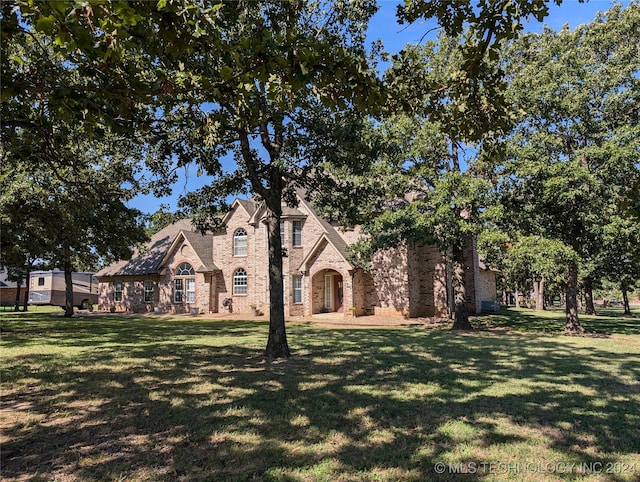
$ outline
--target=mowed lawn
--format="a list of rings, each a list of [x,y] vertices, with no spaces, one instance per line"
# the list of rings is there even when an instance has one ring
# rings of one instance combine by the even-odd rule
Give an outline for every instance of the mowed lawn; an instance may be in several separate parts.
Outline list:
[[[268,335],[266,322],[157,317],[89,316],[65,320],[56,313],[0,314],[2,321],[1,360],[2,369],[1,474],[2,480],[81,481],[265,480],[284,481],[563,480],[640,481],[640,317],[622,317],[619,311],[582,319],[588,331],[603,333],[581,337],[561,335],[562,313],[552,312],[539,316],[527,310],[513,310],[473,320],[481,329],[471,333],[453,333],[441,325],[357,329],[291,324],[287,327],[293,359],[266,364],[260,356]]]

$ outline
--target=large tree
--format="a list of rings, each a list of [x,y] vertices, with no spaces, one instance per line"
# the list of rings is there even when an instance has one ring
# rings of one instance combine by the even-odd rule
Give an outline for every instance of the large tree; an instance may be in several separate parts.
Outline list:
[[[474,155],[469,145],[482,143],[489,129],[501,130],[504,123],[504,118],[473,109],[466,111],[471,106],[459,97],[459,88],[450,81],[461,72],[464,59],[459,50],[461,39],[440,35],[437,41],[430,41],[421,46],[407,46],[401,55],[394,58],[385,78],[389,85],[402,87],[408,95],[401,99],[395,93],[390,104],[391,109],[400,107],[403,112],[388,117],[375,128],[385,147],[376,169],[385,174],[385,188],[379,192],[383,199],[402,201],[381,203],[369,210],[375,215],[364,224],[364,229],[370,236],[357,247],[359,257],[364,260],[375,250],[396,245],[402,242],[436,244],[448,257],[450,279],[454,288],[449,294],[451,316],[455,314],[454,329],[471,329],[466,308],[467,280],[464,253],[479,228],[479,214],[490,185],[478,172],[467,168]],[[494,92],[481,87],[473,96],[475,104],[489,104]]]
[[[34,4],[18,2],[22,17],[9,25],[14,30],[34,28],[47,34],[87,82],[68,85],[66,90],[92,102],[83,105],[86,124],[95,125],[106,123],[122,132],[143,133],[163,153],[152,169],[166,170],[175,158],[179,166],[194,162],[216,180],[200,192],[192,193],[182,202],[196,217],[202,229],[213,226],[229,195],[254,193],[263,202],[269,242],[270,324],[266,358],[288,357],[290,353],[285,332],[282,287],[282,256],[279,231],[282,205],[295,203],[295,189],[302,187],[312,193],[321,185],[328,189],[344,187],[335,176],[325,173],[324,165],[350,167],[366,161],[366,155],[354,156],[353,152],[360,152],[358,131],[365,122],[362,114],[368,107],[382,104],[380,82],[371,68],[364,39],[367,22],[376,9],[374,1],[342,2],[270,1],[200,2],[161,0],[157,2],[88,2],[79,7],[71,3]],[[229,154],[234,164],[226,168],[222,161]]]
[[[296,205],[296,189],[303,188],[311,198],[322,189],[336,194],[343,187],[333,174],[333,169],[357,169],[360,163],[367,163],[366,146],[362,145],[358,134],[366,123],[363,114],[368,106],[380,104],[379,82],[368,64],[364,40],[364,30],[369,17],[374,11],[374,4],[365,2],[327,5],[327,13],[322,12],[323,3],[291,2],[253,2],[246,6],[240,22],[227,28],[225,42],[261,52],[259,60],[242,55],[219,58],[218,52],[208,50],[186,58],[184,66],[222,84],[234,76],[233,85],[190,94],[184,103],[191,111],[186,117],[195,145],[191,144],[191,157],[216,181],[187,197],[182,203],[200,215],[201,227],[211,227],[211,216],[219,213],[229,195],[253,193],[261,200],[265,209],[264,222],[267,228],[269,265],[270,327],[265,356],[270,359],[290,356],[284,321],[282,258],[280,223],[283,205]],[[235,162],[232,169],[225,170],[220,159],[231,154]]]
[[[143,188],[136,166],[149,150],[141,141],[113,132],[112,125],[81,122],[87,111],[80,106],[89,99],[68,99],[64,91],[71,85],[86,85],[88,81],[79,69],[56,51],[49,38],[35,31],[9,29],[2,42],[3,94],[1,107],[2,129],[0,180],[3,194],[0,203],[3,224],[2,237],[3,263],[11,263],[12,267],[27,272],[36,260],[64,270],[66,283],[66,316],[73,316],[73,301],[72,271],[95,266],[100,258],[108,260],[128,255],[133,245],[145,239],[138,211],[127,207],[125,203]]]
[[[103,262],[130,256],[132,247],[146,239],[142,223],[141,213],[126,206],[125,202],[134,195],[137,184],[129,176],[131,170],[125,161],[119,157],[124,146],[122,139],[111,139],[99,146],[91,146],[80,133],[81,139],[69,139],[68,143],[55,146],[57,152],[67,160],[67,165],[52,168],[45,154],[42,158],[35,152],[25,158],[5,158],[0,167],[3,195],[0,205],[3,215],[2,247],[3,254],[26,250],[23,262],[26,270],[36,259],[65,271],[66,293],[65,316],[73,316],[73,285],[71,275],[73,271],[90,269]],[[14,258],[17,265],[19,258]]]
[[[512,76],[509,87],[510,98],[521,112],[515,132],[508,140],[506,156],[500,172],[501,203],[509,213],[504,217],[503,228],[529,235],[539,235],[559,241],[573,250],[575,257],[566,267],[566,330],[581,331],[577,308],[577,299],[580,262],[584,266],[592,265],[604,246],[603,233],[619,214],[619,207],[638,177],[640,90],[637,80],[640,68],[637,52],[637,33],[640,26],[640,6],[634,2],[624,9],[618,5],[572,32],[567,27],[557,33],[548,29],[541,34],[529,34],[514,44],[508,54],[506,67]]]
[[[328,165],[362,173],[370,145],[347,152],[341,146],[358,146],[362,112],[382,103],[378,81],[367,62],[363,39],[365,24],[376,8],[374,1],[336,2],[273,1],[195,2],[184,0],[127,3],[119,1],[38,3],[15,1],[3,2],[3,18],[8,18],[6,32],[33,27],[47,34],[68,58],[68,66],[78,66],[87,82],[42,92],[80,100],[80,109],[74,102],[61,108],[83,113],[83,122],[95,125],[106,122],[128,133],[139,131],[157,136],[153,143],[164,148],[156,167],[165,169],[174,152],[180,163],[196,162],[219,180],[187,201],[196,200],[196,214],[213,212],[207,206],[221,207],[227,194],[251,192],[259,196],[266,207],[270,241],[271,325],[266,354],[269,358],[289,356],[283,321],[278,217],[282,202],[294,203],[293,188],[301,185],[312,193],[321,184],[324,191],[352,187],[324,168]],[[460,49],[469,62],[459,69],[448,95],[467,112],[477,113],[478,124],[461,109],[450,111],[475,138],[493,129],[482,119],[491,118],[491,125],[504,124],[499,72],[486,68],[485,54],[491,54],[493,43],[516,31],[508,21],[496,21],[496,12],[518,21],[526,14],[544,15],[544,1],[537,1],[481,5],[479,16],[469,3],[461,12],[481,33],[482,43],[471,51]],[[450,8],[440,2],[435,10],[408,11],[406,18],[432,14],[448,25]],[[227,152],[234,155],[237,167],[225,173],[220,160]],[[497,101],[482,100],[481,90],[491,94]],[[455,22],[459,32],[464,22]],[[476,43],[472,34],[467,45]],[[346,159],[360,152],[358,159]],[[438,108],[436,97],[431,107]]]

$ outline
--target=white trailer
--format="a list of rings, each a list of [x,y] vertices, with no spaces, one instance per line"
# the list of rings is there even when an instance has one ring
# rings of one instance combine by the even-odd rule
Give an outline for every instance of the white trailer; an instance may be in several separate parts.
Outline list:
[[[34,305],[51,305],[64,307],[66,304],[66,289],[64,271],[58,270],[50,271],[35,271],[31,272],[30,277],[29,304]],[[92,309],[92,306],[98,302],[98,282],[93,273],[87,272],[72,272],[73,292],[73,305],[81,309]]]

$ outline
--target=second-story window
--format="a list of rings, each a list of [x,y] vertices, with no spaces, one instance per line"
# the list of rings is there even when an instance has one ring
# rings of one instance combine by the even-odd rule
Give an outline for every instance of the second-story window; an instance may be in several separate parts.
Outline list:
[[[303,221],[299,220],[294,220],[292,224],[292,242],[293,246],[302,246],[302,229]]]
[[[233,256],[247,256],[247,233],[245,229],[241,228],[236,230],[234,234],[233,241]]]
[[[282,221],[280,223],[280,232],[281,246],[285,247],[285,223],[286,222]]]

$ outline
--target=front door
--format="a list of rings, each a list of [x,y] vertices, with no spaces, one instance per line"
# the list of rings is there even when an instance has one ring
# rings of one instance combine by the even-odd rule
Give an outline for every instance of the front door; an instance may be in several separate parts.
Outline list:
[[[324,279],[325,280],[324,287],[324,307],[327,312],[343,312],[343,283],[342,276],[336,272],[332,272],[330,273],[326,273]]]
[[[325,274],[325,287],[324,306],[327,311],[332,312],[334,308],[334,287],[333,278],[334,278],[332,274]]]

